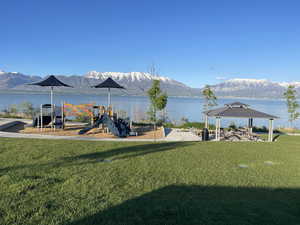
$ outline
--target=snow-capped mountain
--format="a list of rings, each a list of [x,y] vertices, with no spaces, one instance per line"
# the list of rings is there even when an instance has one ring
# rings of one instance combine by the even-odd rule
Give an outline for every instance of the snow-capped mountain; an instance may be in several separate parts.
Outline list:
[[[148,73],[138,72],[120,73],[122,72],[101,72],[91,71],[82,76],[78,75],[69,76],[61,75],[56,75],[60,80],[76,88],[73,89],[72,88],[66,89],[58,89],[66,92],[89,93],[101,94],[107,91],[102,89],[95,89],[90,87],[97,84],[110,77],[126,88],[126,90],[122,92],[123,91],[113,90],[118,94],[145,95],[147,90],[150,88],[154,79],[157,79],[161,81],[160,83],[162,90],[166,92],[171,96],[193,96],[196,94],[195,90],[182,83],[166,77],[160,76],[153,76]],[[19,73],[14,73],[1,71],[0,75],[0,89],[26,90],[33,91],[47,91],[47,89],[35,86],[27,85],[26,84],[34,82],[44,78],[37,76],[30,76]]]
[[[188,86],[184,84],[164,76],[156,76],[149,74],[151,73],[139,72],[103,72],[91,71],[84,75],[85,78],[104,80],[110,77],[115,80],[122,83],[122,82],[127,84],[134,83],[151,82],[154,80],[160,80],[162,84],[166,84],[180,86],[185,88],[189,88]]]
[[[110,77],[115,80],[122,80],[126,79],[132,81],[151,80],[157,79],[163,82],[172,82],[173,80],[167,77],[158,76],[154,76],[148,73],[142,72],[104,72],[90,71],[84,76],[87,78],[102,79],[106,79],[109,77]]]
[[[296,88],[300,88],[300,82],[280,82],[279,85],[280,85],[285,88],[286,88],[290,85],[294,86]]]
[[[127,73],[117,72],[101,72],[91,71],[82,76],[78,75],[69,76],[61,75],[56,75],[60,80],[76,88],[57,88],[57,91],[76,93],[99,94],[106,93],[107,90],[91,88],[91,86],[98,84],[106,79],[110,77],[117,81],[121,85],[127,89],[122,91],[114,90],[114,94],[146,95],[147,90],[151,87],[153,79],[157,79],[161,81],[161,88],[171,96],[201,96],[201,89],[191,88],[182,83],[167,77],[159,76],[154,76],[148,73],[138,72],[131,72]],[[289,85],[294,85],[300,97],[300,82],[274,82],[263,79],[242,79],[238,78],[225,81],[221,83],[211,86],[218,97],[264,98],[282,98],[284,92]],[[0,71],[0,89],[5,90],[48,91],[48,89],[35,86],[25,85],[43,79],[41,76],[31,76],[16,72],[8,72]]]
[[[264,79],[243,79],[237,78],[235,79],[231,79],[221,83],[212,86],[217,95],[221,96],[236,97],[241,97],[264,98],[281,98],[284,92],[289,85],[294,85],[300,95],[300,82],[274,82]]]
[[[155,76],[148,73],[142,72],[103,72],[91,71],[84,75],[85,78],[94,80],[99,83],[99,82],[103,81],[109,77],[110,77],[125,87],[127,90],[138,93],[143,93],[151,87],[153,80],[160,80],[160,84],[163,90],[167,92],[171,95],[178,95],[182,94],[182,96],[192,96],[195,94],[193,89],[182,83],[174,80],[167,77],[161,76]]]

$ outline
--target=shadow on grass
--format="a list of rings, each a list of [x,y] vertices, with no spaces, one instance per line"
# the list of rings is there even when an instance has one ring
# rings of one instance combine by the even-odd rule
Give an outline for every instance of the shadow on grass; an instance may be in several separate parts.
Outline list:
[[[165,151],[174,150],[177,148],[184,147],[192,144],[193,143],[183,142],[168,142],[166,143],[156,143],[139,145],[117,148],[106,151],[96,152],[79,155],[68,157],[63,158],[63,160],[67,161],[86,160],[97,160],[101,159],[112,158],[113,160],[129,158],[155,153]]]
[[[93,215],[82,218],[76,221],[63,223],[65,225],[87,225],[94,224],[117,225],[134,225],[141,224],[158,225],[162,224],[167,225],[228,225],[241,225],[260,224],[258,225],[300,224],[300,211],[299,207],[300,201],[300,193],[298,189],[277,189],[257,188],[235,187],[209,186],[174,186],[165,187],[143,195]]]
[[[104,159],[117,160],[136,157],[150,154],[160,152],[174,150],[177,148],[183,147],[193,144],[190,142],[168,142],[166,143],[160,143],[142,144],[124,147],[116,148],[110,150],[104,151],[98,151],[85,154],[77,155],[69,157],[64,157],[51,162],[40,164],[39,163],[33,164],[29,164],[21,165],[10,167],[0,168],[0,174],[2,174],[13,170],[30,168],[28,169],[43,169],[60,167],[64,167],[78,165],[94,163],[101,163]]]
[[[281,134],[278,134],[274,136],[272,141],[275,142],[273,141],[278,141],[279,137],[280,139]]]

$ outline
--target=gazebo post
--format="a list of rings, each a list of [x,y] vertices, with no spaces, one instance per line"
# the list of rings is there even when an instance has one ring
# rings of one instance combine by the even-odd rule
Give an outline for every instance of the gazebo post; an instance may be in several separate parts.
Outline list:
[[[222,140],[221,139],[220,134],[221,136],[221,129],[220,131],[221,127],[221,117],[219,117],[219,121],[218,130],[218,141]]]
[[[221,122],[221,118],[220,117],[216,117],[216,127],[215,134],[216,132],[215,136],[215,140],[217,141],[220,141],[220,132]]]
[[[273,119],[270,119],[269,122],[269,130],[268,141],[271,142],[273,141]]]
[[[208,128],[208,117],[205,113],[205,128],[209,129]]]
[[[50,96],[51,108],[51,129],[53,129],[54,125],[53,127],[54,123],[53,125],[54,116],[53,113],[54,115],[53,102],[53,86],[51,86]]]
[[[218,141],[218,117],[216,117],[215,126],[215,140]]]
[[[40,131],[43,131],[43,106],[41,103],[40,108]]]
[[[248,127],[249,137],[252,133],[253,123],[253,118],[249,118],[248,123]]]

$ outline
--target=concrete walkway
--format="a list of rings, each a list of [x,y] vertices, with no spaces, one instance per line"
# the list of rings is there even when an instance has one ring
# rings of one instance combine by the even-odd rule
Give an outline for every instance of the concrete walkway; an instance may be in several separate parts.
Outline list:
[[[167,135],[165,138],[157,139],[149,139],[127,138],[95,138],[91,137],[69,136],[57,136],[53,135],[31,134],[27,134],[8,132],[4,132],[0,131],[0,138],[18,138],[37,139],[41,139],[62,140],[71,140],[92,141],[107,141],[128,142],[156,142],[165,141],[169,142],[186,141],[199,141],[202,139],[190,132],[184,132],[177,130],[173,130],[173,129],[168,131]]]
[[[185,130],[181,129],[173,128],[174,129],[166,128],[166,132],[165,130],[166,135],[165,140],[168,141],[201,141],[201,137],[200,137],[196,135],[190,131]]]
[[[20,119],[0,118],[0,137],[11,138],[20,138],[41,139],[64,140],[74,140],[97,141],[113,141],[124,142],[122,141],[129,142],[147,142],[166,141],[170,142],[183,141],[199,141],[202,139],[189,131],[185,131],[181,129],[175,129],[165,128],[165,138],[157,139],[152,139],[130,138],[101,138],[78,136],[61,136],[55,135],[33,134],[26,134],[20,133],[8,132],[2,131],[19,123],[30,124],[32,120]]]
[[[127,142],[149,142],[166,141],[166,139],[165,138],[161,139],[148,139],[120,138],[96,138],[90,137],[70,136],[58,136],[52,135],[32,134],[27,134],[8,132],[1,132],[0,130],[0,137],[7,138],[19,138],[38,139],[42,139],[61,140],[72,140],[91,141],[108,141]]]

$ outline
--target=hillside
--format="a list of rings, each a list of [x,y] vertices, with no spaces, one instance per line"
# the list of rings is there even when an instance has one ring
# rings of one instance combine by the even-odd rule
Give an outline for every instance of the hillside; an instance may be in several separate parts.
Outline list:
[[[100,94],[106,92],[106,90],[102,90],[91,88],[91,86],[95,85],[103,81],[109,77],[111,77],[127,89],[125,91],[115,90],[114,92],[117,94],[142,95],[145,95],[147,90],[151,87],[152,81],[155,79],[159,79],[161,82],[161,88],[171,96],[194,96],[197,94],[197,90],[191,88],[180,82],[164,77],[153,76],[147,73],[137,72],[126,73],[108,72],[103,73],[92,71],[82,76],[78,75],[67,76],[63,75],[56,75],[60,80],[74,87],[74,89],[70,88],[60,88],[59,90],[63,92],[75,93]],[[0,74],[0,90],[12,90],[19,91],[23,90],[30,91],[45,91],[45,88],[35,86],[27,85],[27,84],[43,79],[42,77],[36,76],[30,76],[19,73],[3,72],[3,70]]]
[[[130,72],[126,73],[118,72],[103,72],[91,71],[83,75],[74,75],[70,76],[62,75],[56,75],[59,79],[68,84],[73,86],[75,88],[59,88],[57,92],[92,94],[103,94],[107,91],[91,88],[91,86],[95,85],[110,77],[111,77],[127,89],[125,90],[114,90],[113,94],[124,95],[146,95],[146,91],[150,88],[153,80],[156,79],[160,80],[163,91],[167,92],[169,96],[200,97],[201,89],[192,88],[182,83],[170,78],[162,76],[154,76],[148,73],[140,72]],[[294,82],[290,83],[286,82],[274,82],[262,79],[231,79],[211,86],[218,97],[260,98],[281,98],[288,85],[294,85],[299,94],[300,92],[300,82]],[[21,73],[13,72],[6,72],[0,71],[0,91],[47,91],[47,89],[35,86],[27,85],[28,84],[43,79],[41,76],[35,76],[25,75]]]

